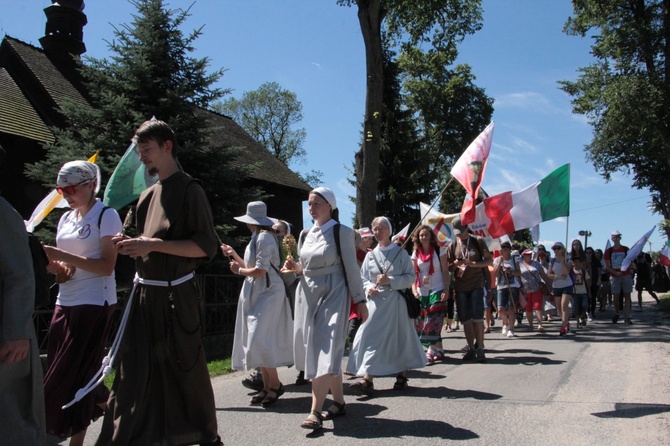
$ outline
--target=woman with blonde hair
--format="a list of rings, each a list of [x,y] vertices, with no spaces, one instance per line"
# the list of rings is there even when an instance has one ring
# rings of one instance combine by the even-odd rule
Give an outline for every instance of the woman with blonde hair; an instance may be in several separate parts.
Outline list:
[[[60,288],[49,330],[47,353],[47,368],[44,378],[44,388],[46,408],[47,433],[61,438],[70,437],[70,446],[82,445],[88,425],[103,414],[109,394],[108,389],[102,384],[71,407],[65,409],[61,408],[74,398],[76,392],[87,384],[99,369],[111,328],[111,324],[116,304],[116,287],[114,270],[117,254],[111,238],[121,231],[122,223],[116,210],[104,206],[96,197],[100,187],[100,168],[89,161],[72,161],[63,165],[57,176],[57,189],[72,210],[63,214],[58,224],[56,238],[56,247],[44,246],[49,260],[48,271],[56,275]]]

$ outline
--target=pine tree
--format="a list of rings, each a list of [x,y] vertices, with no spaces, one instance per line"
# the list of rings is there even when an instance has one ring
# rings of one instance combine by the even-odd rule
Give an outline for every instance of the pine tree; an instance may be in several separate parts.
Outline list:
[[[230,92],[214,86],[223,75],[223,68],[207,74],[209,59],[191,57],[196,39],[201,35],[202,27],[184,36],[181,29],[190,11],[168,9],[162,0],[133,0],[133,5],[138,9],[131,24],[124,24],[114,30],[115,39],[108,44],[113,55],[108,59],[86,58],[80,69],[91,108],[67,104],[62,111],[67,118],[67,125],[61,129],[53,128],[57,140],[46,147],[46,159],[26,168],[29,177],[44,181],[46,185],[53,185],[58,170],[63,163],[77,159],[86,159],[97,150],[101,153],[98,162],[103,173],[103,188],[140,124],[153,116],[168,123],[176,133],[179,146],[178,157],[185,171],[202,181],[213,210],[215,223],[222,229],[222,222],[230,222],[232,215],[226,210],[240,208],[257,190],[241,188],[242,181],[247,175],[246,171],[231,164],[240,154],[236,148],[213,147],[210,143],[205,109]]]

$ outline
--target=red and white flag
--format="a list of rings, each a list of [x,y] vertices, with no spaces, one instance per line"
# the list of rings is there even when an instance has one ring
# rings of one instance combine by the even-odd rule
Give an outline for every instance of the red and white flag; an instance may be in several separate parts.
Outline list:
[[[392,241],[395,242],[397,238],[398,239],[404,243],[408,236],[409,235],[410,223],[408,223],[403,229],[392,237]]]
[[[469,224],[475,220],[475,204],[484,175],[492,141],[494,130],[494,122],[491,122],[486,128],[470,145],[456,162],[450,172],[466,190],[471,197],[464,202],[461,212],[461,219],[463,224]]]
[[[664,266],[670,267],[670,240],[664,247],[661,252],[660,257],[660,263]]]
[[[484,227],[493,238],[498,238],[504,235],[520,230],[530,228],[542,222],[569,215],[570,196],[569,191],[569,163],[555,170],[543,179],[519,191],[503,193],[485,198],[476,208],[475,219],[471,226],[477,229]]]

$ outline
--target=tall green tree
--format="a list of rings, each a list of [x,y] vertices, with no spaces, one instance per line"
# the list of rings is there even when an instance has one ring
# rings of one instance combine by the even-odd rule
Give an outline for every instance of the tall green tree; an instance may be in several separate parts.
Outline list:
[[[457,55],[456,47],[466,35],[473,33],[481,27],[481,0],[429,0],[425,1],[405,0],[338,0],[338,4],[348,6],[356,5],[358,9],[358,17],[365,46],[366,70],[366,102],[363,126],[363,142],[355,157],[356,205],[356,221],[361,222],[370,221],[376,214],[376,201],[383,119],[384,75],[382,29],[384,24],[391,47],[405,51],[412,48],[432,48],[441,53],[450,54],[453,62]]]
[[[303,146],[306,136],[306,131],[303,127],[295,128],[303,120],[302,105],[295,93],[283,88],[277,82],[265,82],[257,90],[245,92],[240,99],[229,98],[214,109],[230,116],[257,141],[287,166],[293,163],[300,164],[305,162],[306,152]]]
[[[302,104],[295,93],[281,87],[277,82],[266,82],[256,90],[245,92],[240,99],[230,98],[222,102],[215,103],[212,108],[216,112],[230,116],[238,124],[243,128],[261,145],[288,167],[307,163],[307,153],[304,147],[306,136],[306,130],[302,127],[298,127],[303,119]],[[306,183],[313,185],[319,184],[323,173],[313,170],[306,174],[298,173]]]
[[[460,210],[466,193],[458,182],[453,181],[449,184],[451,167],[471,143],[486,127],[491,121],[493,113],[493,99],[487,96],[482,88],[475,85],[475,78],[468,65],[460,64],[452,68],[448,65],[450,61],[446,54],[432,49],[426,52],[410,49],[403,53],[399,61],[404,73],[404,83],[405,101],[419,116],[420,133],[425,143],[427,156],[431,161],[434,183],[438,191],[448,184],[440,199],[440,209],[449,214]]]
[[[418,207],[420,201],[427,202],[435,194],[432,173],[432,161],[419,134],[415,113],[405,106],[402,95],[401,76],[399,65],[393,58],[393,53],[387,49],[384,54],[384,87],[382,129],[382,136],[380,148],[379,179],[376,195],[377,213],[391,218],[396,230],[400,230],[407,223],[418,224],[420,217]],[[368,226],[371,221],[363,221],[362,225]]]
[[[593,38],[592,53],[595,59],[591,65],[581,68],[577,81],[561,81],[561,88],[572,97],[573,112],[585,115],[593,129],[593,140],[585,146],[586,158],[605,179],[610,180],[613,173],[618,172],[632,175],[634,188],[650,190],[651,198],[650,208],[664,217],[663,227],[666,237],[670,236],[670,136],[670,0],[573,0],[574,15],[565,24],[564,31],[570,35]]]
[[[185,171],[202,180],[213,209],[215,222],[220,225],[231,220],[230,210],[238,209],[255,190],[242,189],[240,185],[248,172],[231,164],[240,154],[235,148],[211,147],[205,109],[229,92],[214,85],[223,75],[222,69],[207,73],[209,59],[192,57],[195,41],[201,34],[201,27],[186,36],[181,30],[189,14],[188,10],[168,9],[162,0],[135,0],[131,2],[138,10],[132,22],[114,29],[115,39],[108,45],[113,55],[108,59],[87,58],[80,68],[91,108],[86,108],[69,104],[62,109],[68,124],[62,129],[55,128],[56,141],[46,147],[46,159],[26,168],[28,177],[52,184],[59,168],[65,162],[77,159],[87,159],[94,151],[100,151],[99,164],[103,172],[103,184],[108,179],[138,126],[153,116],[168,123],[176,133],[179,145],[179,159]]]

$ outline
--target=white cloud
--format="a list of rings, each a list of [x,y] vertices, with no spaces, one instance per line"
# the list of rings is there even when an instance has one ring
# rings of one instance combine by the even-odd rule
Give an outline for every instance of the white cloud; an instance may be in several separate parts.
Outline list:
[[[554,113],[560,110],[548,100],[547,97],[539,93],[528,91],[524,92],[511,93],[499,96],[495,99],[494,106],[495,109],[508,107],[513,108],[521,108],[534,111],[541,111],[550,113]]]

